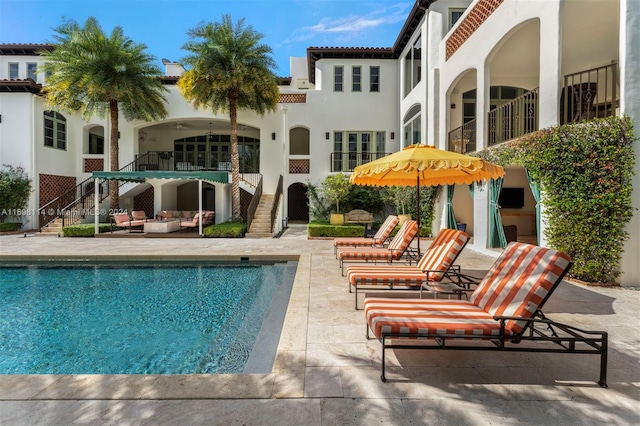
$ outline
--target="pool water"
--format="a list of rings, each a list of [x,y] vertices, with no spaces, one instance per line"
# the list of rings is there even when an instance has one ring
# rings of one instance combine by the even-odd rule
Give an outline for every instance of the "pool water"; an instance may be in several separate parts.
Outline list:
[[[295,261],[256,265],[148,265],[126,266],[118,265],[10,267],[0,267],[0,374],[162,374],[241,373],[255,368],[246,364],[255,349],[259,365],[272,365],[294,275]],[[260,347],[254,348],[256,341],[270,340]],[[266,332],[270,339],[257,338]],[[265,317],[269,317],[269,323],[262,324]]]

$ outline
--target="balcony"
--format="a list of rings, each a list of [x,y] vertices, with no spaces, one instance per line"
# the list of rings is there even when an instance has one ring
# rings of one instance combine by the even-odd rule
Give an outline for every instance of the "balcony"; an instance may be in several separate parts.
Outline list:
[[[135,160],[127,166],[128,169],[122,171],[196,171],[200,170],[213,171],[231,171],[231,159],[230,153],[217,153],[170,151],[151,151],[137,156]],[[249,155],[245,156],[240,156],[240,173],[259,173],[259,159],[252,156]]]
[[[559,103],[559,124],[569,124],[599,118],[617,115],[618,102],[617,95],[617,63],[565,75]],[[490,146],[518,138],[539,129],[539,108],[538,89],[536,88],[488,112],[487,117],[488,128],[486,145]],[[476,119],[448,132],[448,150],[464,154],[476,151]]]
[[[390,154],[388,153],[358,152],[331,152],[331,172],[352,172],[354,168],[361,165],[385,156]]]

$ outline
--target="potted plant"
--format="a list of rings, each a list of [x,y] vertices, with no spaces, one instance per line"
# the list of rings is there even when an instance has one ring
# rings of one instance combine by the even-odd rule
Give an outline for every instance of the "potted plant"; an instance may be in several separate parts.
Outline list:
[[[351,184],[348,177],[342,173],[336,173],[338,174],[328,176],[322,183],[322,188],[325,199],[330,203],[336,205],[335,213],[330,215],[330,223],[334,225],[344,224],[344,216],[340,212],[340,202],[344,201],[349,195]]]
[[[406,214],[406,209],[411,203],[415,202],[415,188],[411,187],[394,186],[386,188],[386,200],[394,204],[396,214],[399,218],[399,225],[401,225],[407,220],[411,220],[411,214]]]

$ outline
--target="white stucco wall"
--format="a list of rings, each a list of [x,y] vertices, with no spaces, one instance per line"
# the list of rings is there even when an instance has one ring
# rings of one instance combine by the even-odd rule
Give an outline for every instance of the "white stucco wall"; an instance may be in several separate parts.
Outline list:
[[[621,113],[626,114],[634,121],[636,139],[634,143],[635,156],[636,160],[635,167],[635,175],[632,179],[633,190],[632,194],[634,211],[634,215],[626,229],[629,234],[629,238],[625,244],[621,266],[622,274],[620,281],[622,285],[635,286],[640,286],[640,234],[640,139],[637,138],[640,134],[640,80],[638,76],[640,64],[640,19],[640,3],[636,0],[620,0],[620,38],[625,41],[620,44],[620,84],[621,88],[620,107]]]

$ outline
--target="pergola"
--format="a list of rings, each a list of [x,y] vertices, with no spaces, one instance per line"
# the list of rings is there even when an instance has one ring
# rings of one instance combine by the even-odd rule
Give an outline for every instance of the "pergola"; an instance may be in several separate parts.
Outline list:
[[[229,177],[228,172],[224,171],[117,171],[113,172],[109,171],[93,171],[92,176],[95,180],[95,188],[99,187],[99,179],[144,183],[148,179],[194,180],[198,180],[198,184],[199,192],[198,197],[199,223],[199,235],[203,235],[202,224],[202,188],[203,181],[214,182],[225,184],[229,184]],[[94,233],[99,234],[99,210],[100,198],[99,191],[95,190],[95,216],[95,228]]]

